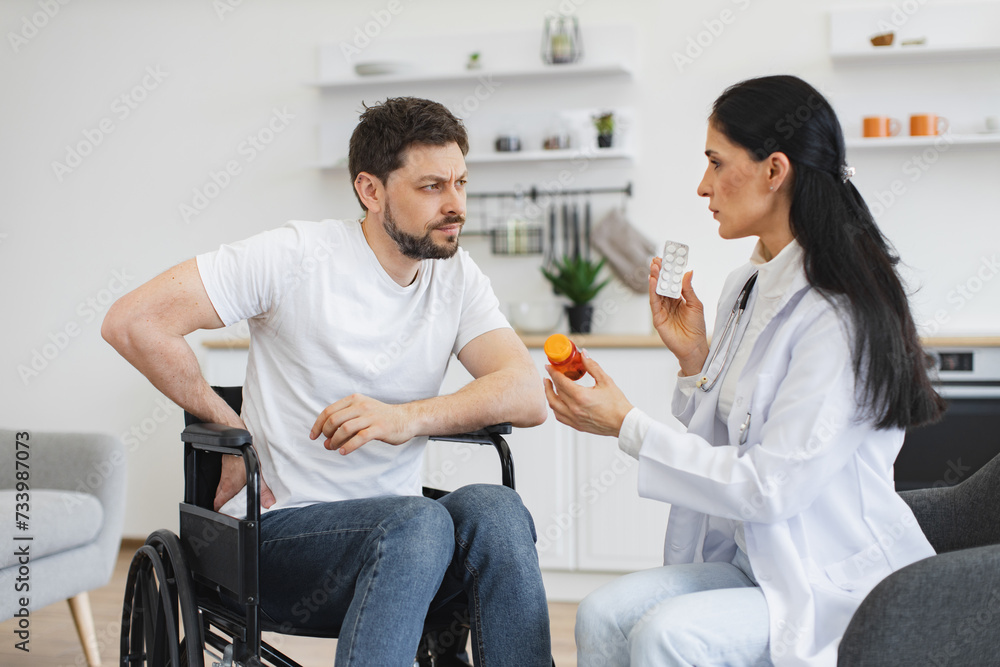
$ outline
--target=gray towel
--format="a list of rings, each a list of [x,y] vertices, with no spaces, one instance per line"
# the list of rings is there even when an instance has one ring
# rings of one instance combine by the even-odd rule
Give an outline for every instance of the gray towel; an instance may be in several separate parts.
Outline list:
[[[647,293],[650,260],[657,254],[655,244],[628,222],[620,209],[613,209],[597,224],[592,237],[592,246],[600,252],[607,260],[607,264],[612,271],[624,284],[637,293]]]

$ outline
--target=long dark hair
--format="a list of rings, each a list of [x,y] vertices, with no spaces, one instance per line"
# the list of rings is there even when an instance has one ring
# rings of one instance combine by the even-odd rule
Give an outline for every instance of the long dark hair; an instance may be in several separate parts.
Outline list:
[[[934,389],[928,376],[928,356],[922,350],[904,288],[895,267],[900,259],[875,222],[868,206],[847,177],[843,131],[829,102],[816,90],[800,78],[785,75],[749,79],[727,89],[716,101],[709,121],[732,142],[742,147],[758,162],[777,152],[785,153],[792,165],[793,186],[790,219],[793,234],[804,251],[804,267],[808,282],[836,306],[846,308],[853,326],[853,365],[867,412],[879,429],[914,426],[939,419],[946,403]]]

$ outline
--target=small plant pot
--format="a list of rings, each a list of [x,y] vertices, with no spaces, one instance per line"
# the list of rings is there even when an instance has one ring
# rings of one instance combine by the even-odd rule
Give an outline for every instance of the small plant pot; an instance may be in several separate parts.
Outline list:
[[[581,305],[569,305],[565,307],[569,323],[570,333],[590,333],[593,313],[593,306],[589,304]]]
[[[613,134],[600,134],[597,136],[598,148],[608,148],[612,147],[613,141]]]

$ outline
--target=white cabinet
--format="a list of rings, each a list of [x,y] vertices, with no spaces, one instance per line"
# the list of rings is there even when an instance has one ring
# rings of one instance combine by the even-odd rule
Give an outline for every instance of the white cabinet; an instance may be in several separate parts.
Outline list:
[[[588,577],[586,573],[622,573],[661,565],[663,541],[668,505],[637,497],[637,462],[620,451],[614,438],[583,434],[557,422],[551,412],[547,421],[539,427],[515,430],[508,438],[516,469],[516,487],[533,517],[537,531],[540,563],[546,572],[579,575],[574,579],[561,578],[561,591],[550,590],[550,597],[578,599],[607,577]],[[602,348],[589,351],[627,395],[632,403],[657,419],[670,422],[669,404],[678,368],[675,358],[664,348],[629,349],[623,348]],[[444,479],[434,480],[434,472],[428,472],[429,481],[445,481],[450,489],[474,481],[499,479],[493,452],[469,452],[467,446],[438,443],[428,447],[428,471],[447,469],[453,472]],[[455,360],[446,377],[443,393],[455,391],[471,378]],[[544,375],[544,354],[538,349],[531,350],[533,360]]]

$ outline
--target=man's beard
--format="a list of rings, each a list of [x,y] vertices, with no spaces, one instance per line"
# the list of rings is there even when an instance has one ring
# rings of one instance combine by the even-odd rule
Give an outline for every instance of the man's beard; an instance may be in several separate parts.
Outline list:
[[[435,243],[431,236],[434,230],[440,227],[457,223],[464,223],[464,216],[450,216],[445,218],[422,236],[412,235],[402,230],[396,223],[392,216],[390,207],[387,202],[383,222],[383,226],[388,236],[396,243],[399,250],[404,256],[414,259],[446,259],[452,257],[458,250],[458,234],[451,240],[442,245]]]

